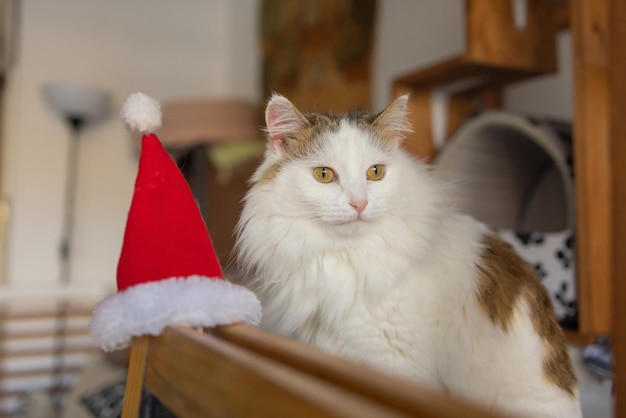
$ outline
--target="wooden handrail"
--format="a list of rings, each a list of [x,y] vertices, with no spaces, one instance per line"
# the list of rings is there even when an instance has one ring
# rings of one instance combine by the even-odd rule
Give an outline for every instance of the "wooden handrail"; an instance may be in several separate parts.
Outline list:
[[[238,324],[233,326],[216,328],[207,331],[212,334],[259,354],[288,365],[308,374],[315,376],[335,385],[347,388],[364,396],[394,407],[412,416],[437,417],[444,416],[487,417],[483,411],[474,410],[470,405],[460,401],[451,402],[449,397],[402,380],[333,356],[298,343],[245,325]]]
[[[177,416],[184,417],[224,416],[241,417],[404,417],[449,418],[461,416],[471,418],[496,418],[494,414],[485,412],[470,404],[360,365],[343,360],[290,340],[244,325],[236,325],[208,330],[204,334],[188,328],[167,328],[161,336],[137,338],[133,343],[125,399],[123,418],[137,417],[139,407],[138,396],[144,386]]]

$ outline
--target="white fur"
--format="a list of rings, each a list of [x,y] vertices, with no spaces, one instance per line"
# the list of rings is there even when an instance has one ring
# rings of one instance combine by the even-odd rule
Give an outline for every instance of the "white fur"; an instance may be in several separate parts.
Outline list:
[[[137,92],[130,95],[125,102],[121,111],[121,116],[129,130],[140,133],[142,135],[155,133],[161,126],[161,111],[159,103],[151,97],[141,92]]]
[[[182,325],[196,327],[210,327],[241,322],[256,325],[260,322],[261,308],[260,303],[254,294],[245,288],[221,279],[213,279],[201,276],[191,276],[183,278],[170,278],[159,281],[140,284],[108,297],[98,304],[93,313],[90,325],[92,338],[96,345],[106,351],[110,351],[126,347],[130,344],[132,337],[143,335],[159,335],[167,325]]]
[[[398,148],[385,151],[366,133],[344,122],[340,130],[324,139],[317,155],[284,162],[275,179],[254,185],[246,197],[238,229],[239,262],[263,305],[263,327],[335,354],[469,398],[501,411],[531,417],[580,417],[579,401],[545,379],[542,369],[542,360],[546,352],[542,341],[534,330],[524,300],[518,302],[513,326],[506,333],[490,321],[476,298],[476,263],[481,251],[481,240],[488,231],[482,224],[456,213],[446,196],[448,190],[430,175],[426,167]],[[326,184],[316,182],[311,171],[317,166],[331,167],[339,180]],[[374,164],[386,164],[386,174],[381,181],[366,181],[366,169]],[[268,147],[266,159],[252,179],[259,180],[265,170],[280,158],[275,151]],[[368,201],[361,220],[348,202],[356,198]]]

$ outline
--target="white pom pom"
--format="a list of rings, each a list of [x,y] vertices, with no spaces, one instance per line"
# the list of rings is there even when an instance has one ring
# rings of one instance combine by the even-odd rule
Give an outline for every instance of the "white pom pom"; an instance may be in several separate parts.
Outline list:
[[[130,95],[125,102],[121,111],[121,115],[125,123],[130,130],[142,134],[142,135],[155,133],[161,126],[161,111],[159,103],[151,97],[143,93],[138,92]]]

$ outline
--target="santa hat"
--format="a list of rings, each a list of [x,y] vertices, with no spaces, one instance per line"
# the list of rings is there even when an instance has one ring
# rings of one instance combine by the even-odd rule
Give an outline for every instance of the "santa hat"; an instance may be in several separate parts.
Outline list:
[[[134,336],[160,334],[167,325],[185,325],[195,327],[209,327],[241,322],[257,325],[260,319],[261,309],[259,301],[251,291],[226,281],[201,215],[187,183],[173,160],[164,149],[155,133],[161,127],[161,111],[157,101],[141,93],[135,93],[128,98],[122,110],[122,116],[130,129],[142,134],[142,148],[137,176],[117,271],[117,292],[101,301],[94,310],[90,326],[93,340],[102,350],[109,351],[128,346]]]

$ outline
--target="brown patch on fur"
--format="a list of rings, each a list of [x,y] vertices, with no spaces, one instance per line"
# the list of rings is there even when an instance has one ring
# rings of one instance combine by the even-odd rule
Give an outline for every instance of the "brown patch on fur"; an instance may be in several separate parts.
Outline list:
[[[340,118],[335,116],[318,113],[312,113],[301,116],[307,120],[301,129],[284,135],[281,144],[281,150],[284,154],[283,160],[269,167],[261,176],[255,184],[266,184],[274,181],[281,169],[284,161],[303,158],[318,150],[324,132],[331,132],[339,128]]]
[[[324,132],[332,131],[338,129],[340,121],[339,117],[334,117],[330,115],[315,113],[304,115],[308,123],[301,129],[295,132],[288,134],[283,141],[282,148],[287,158],[294,159],[302,158],[317,150]]]
[[[352,112],[341,115],[337,115],[315,112],[302,114],[307,122],[306,127],[286,137],[284,143],[284,148],[285,152],[289,158],[301,158],[316,150],[319,146],[320,140],[325,133],[338,131],[341,125],[341,121],[345,121],[358,129],[374,134],[374,137],[380,140],[381,145],[390,145],[390,139],[382,137],[380,129],[375,126],[375,122],[380,115],[374,115],[364,112]]]
[[[548,293],[537,277],[532,267],[519,256],[510,245],[494,235],[485,236],[485,247],[480,262],[477,266],[479,275],[477,296],[480,304],[494,324],[507,331],[514,317],[514,308],[517,301],[521,296],[526,301],[529,307],[533,326],[544,343],[547,353],[542,365],[547,379],[573,396],[576,385],[576,380],[566,348],[566,340],[563,331],[556,320]]]
[[[275,164],[271,166],[266,170],[265,170],[259,179],[255,184],[267,184],[272,182],[276,178],[282,167],[281,164]]]

